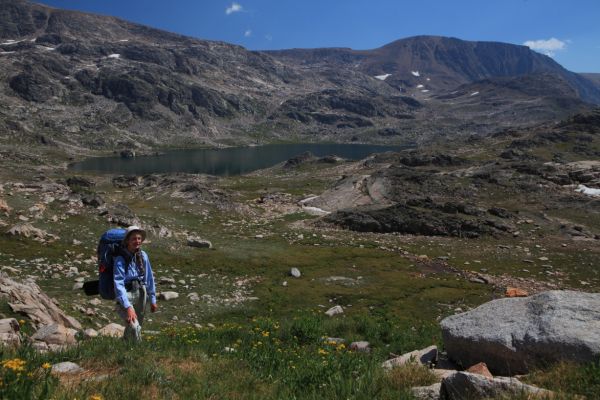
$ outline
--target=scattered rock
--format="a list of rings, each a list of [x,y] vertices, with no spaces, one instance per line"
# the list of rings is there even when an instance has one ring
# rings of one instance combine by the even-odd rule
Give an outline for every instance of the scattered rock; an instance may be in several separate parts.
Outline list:
[[[175,299],[179,297],[179,295],[177,292],[171,291],[166,291],[168,292],[163,292],[159,294],[159,298],[163,300],[167,301]]]
[[[299,269],[294,267],[295,268],[291,268],[289,272],[289,275],[295,278],[299,278],[301,277],[301,273]]]
[[[188,237],[187,240],[187,245],[191,247],[202,248],[210,249],[212,248],[212,244],[210,241],[206,240],[196,237]]]
[[[529,296],[528,292],[522,289],[511,287],[507,287],[505,293],[505,297],[525,297]]]
[[[94,298],[88,301],[89,305],[98,306],[103,303],[102,302],[101,300],[97,298]]]
[[[31,340],[45,343],[52,350],[58,349],[66,346],[75,344],[76,342],[75,336],[76,330],[68,328],[60,324],[55,323],[53,324],[41,327],[31,338]]]
[[[530,385],[525,384],[514,378],[498,377],[491,379],[481,375],[464,372],[457,372],[446,378],[442,381],[440,393],[443,400],[456,400],[473,399],[496,398],[500,397],[505,398],[512,398],[524,395],[533,396],[537,398],[552,398],[553,392]]]
[[[88,188],[93,187],[97,184],[92,180],[84,177],[78,176],[75,176],[67,178],[66,182],[69,187],[81,187]]]
[[[63,362],[52,365],[51,370],[52,374],[75,374],[84,372],[84,369],[79,366],[78,364],[68,361],[64,362]]]
[[[600,294],[557,290],[540,293],[530,297],[497,299],[484,304],[468,312],[448,317],[441,321],[442,335],[449,358],[464,366],[484,361],[492,372],[503,375],[528,372],[530,367],[538,364],[562,360],[577,362],[591,362],[600,356],[600,331],[596,328],[600,317]]]
[[[72,288],[72,290],[81,290],[83,288],[84,284],[83,282],[75,282]]]
[[[81,196],[81,200],[84,205],[87,205],[92,207],[97,208],[105,204],[105,202],[103,198],[99,195],[95,194],[85,194]]]
[[[357,342],[352,342],[349,347],[349,350],[359,352],[369,353],[371,350],[369,342],[365,341],[355,341]]]
[[[125,327],[121,325],[114,323],[110,323],[99,330],[98,333],[100,336],[115,337],[122,337],[125,329]]]
[[[15,225],[9,229],[6,233],[13,236],[19,236],[27,238],[32,238],[43,239],[50,238],[50,239],[57,238],[53,235],[51,235],[44,231],[35,227],[29,223],[21,223],[16,225]]]
[[[466,368],[466,372],[477,374],[484,376],[490,379],[493,379],[493,376],[487,367],[488,366],[484,363],[483,362],[473,365],[467,369]]]
[[[98,331],[95,330],[91,328],[86,328],[83,333],[83,337],[86,339],[94,338],[98,336],[99,335]]]
[[[438,357],[438,351],[437,346],[433,345],[421,350],[417,350],[407,353],[395,358],[385,361],[382,365],[383,368],[390,369],[394,367],[400,366],[404,365],[408,363],[416,363],[424,365],[430,365],[436,362]]]
[[[325,312],[326,315],[330,317],[333,317],[334,315],[341,314],[345,311],[343,309],[341,306],[337,305],[337,306],[332,307]]]

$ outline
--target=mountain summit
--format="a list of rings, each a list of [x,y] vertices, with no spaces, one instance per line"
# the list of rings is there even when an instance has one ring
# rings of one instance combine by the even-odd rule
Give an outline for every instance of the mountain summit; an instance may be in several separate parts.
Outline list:
[[[437,89],[451,89],[459,85],[489,78],[510,77],[534,74],[554,74],[565,79],[584,101],[600,104],[600,92],[591,81],[562,67],[550,57],[538,53],[524,46],[495,42],[480,42],[466,41],[454,38],[434,36],[417,36],[398,40],[373,50],[357,50],[337,48],[327,49],[299,49],[272,51],[266,53],[284,61],[307,67],[334,65],[340,68],[352,68],[373,76],[385,77],[387,83],[400,88],[417,84],[425,78],[429,87]]]

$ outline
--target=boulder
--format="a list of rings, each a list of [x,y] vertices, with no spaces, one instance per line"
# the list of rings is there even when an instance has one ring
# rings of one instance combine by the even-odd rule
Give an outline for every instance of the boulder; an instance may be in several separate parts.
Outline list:
[[[202,248],[210,249],[212,248],[212,244],[210,241],[206,240],[196,237],[188,237],[187,240],[187,245],[191,247]]]
[[[341,314],[345,311],[343,309],[341,306],[337,305],[337,306],[332,307],[325,312],[326,315],[330,317],[333,317],[334,315]]]
[[[92,207],[97,208],[105,204],[105,202],[103,198],[99,195],[90,193],[91,194],[85,194],[81,196],[81,200],[83,204]]]
[[[440,393],[443,400],[456,400],[473,399],[496,398],[516,398],[525,395],[527,399],[540,399],[553,398],[553,392],[530,385],[525,384],[514,378],[498,377],[491,379],[481,375],[464,372],[458,372],[449,376],[442,381]]]
[[[23,283],[19,283],[5,276],[0,276],[0,298],[5,298],[13,312],[27,315],[34,327],[38,328],[42,326],[57,324],[63,325],[67,328],[72,328],[78,330],[82,328],[80,323],[74,318],[67,315],[56,305],[54,301],[45,294],[41,290],[34,282],[26,281]]]
[[[99,330],[98,333],[100,336],[115,337],[119,337],[123,336],[125,328],[124,326],[114,323],[110,323]]]
[[[540,293],[530,297],[521,297],[497,299],[484,304],[468,312],[448,317],[441,321],[442,335],[449,358],[464,366],[472,365],[479,362],[485,362],[493,374],[506,375],[528,372],[531,366],[563,360],[577,362],[592,362],[600,356],[600,294],[558,290]]]
[[[159,294],[159,298],[163,300],[167,301],[175,299],[179,297],[179,295],[177,292],[171,291],[166,291],[168,292],[163,292]]]
[[[75,335],[76,331],[73,329],[67,328],[60,324],[55,323],[55,324],[44,326],[37,331],[31,338],[31,340],[45,343],[52,349],[74,344],[76,343]]]
[[[52,374],[75,374],[79,373],[84,372],[84,369],[79,366],[78,364],[68,361],[64,362],[63,362],[52,365],[51,370]]]
[[[357,342],[352,342],[348,348],[352,351],[368,353],[371,351],[370,344],[369,342],[365,341],[355,341]]]
[[[438,351],[437,346],[433,345],[421,350],[417,350],[407,353],[395,358],[385,361],[382,365],[383,368],[390,369],[395,367],[404,365],[408,363],[415,363],[425,365],[429,365],[437,361],[438,355]]]
[[[291,268],[289,272],[289,275],[295,278],[299,278],[301,277],[301,273],[299,269],[294,267],[295,268]]]

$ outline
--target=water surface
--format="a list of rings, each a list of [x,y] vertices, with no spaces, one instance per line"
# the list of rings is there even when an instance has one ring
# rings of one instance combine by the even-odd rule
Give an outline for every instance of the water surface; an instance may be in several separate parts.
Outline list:
[[[153,173],[170,173],[177,172],[200,173],[223,176],[239,175],[275,165],[307,151],[320,157],[332,154],[348,159],[355,160],[365,158],[371,154],[404,149],[409,146],[392,146],[349,144],[274,144],[254,147],[237,147],[221,149],[209,149],[175,150],[166,152],[160,155],[143,156],[127,159],[116,157],[101,157],[91,158],[74,164],[70,167],[75,170],[101,172],[117,174],[132,174],[141,175]]]

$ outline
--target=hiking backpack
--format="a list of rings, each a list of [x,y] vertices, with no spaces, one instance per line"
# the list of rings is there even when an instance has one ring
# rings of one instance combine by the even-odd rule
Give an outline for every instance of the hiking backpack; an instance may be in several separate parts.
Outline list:
[[[115,299],[114,280],[113,270],[114,260],[117,256],[122,255],[123,251],[122,243],[125,237],[126,229],[116,228],[107,231],[102,235],[99,241],[97,251],[99,278],[99,293],[102,298],[111,300]]]

